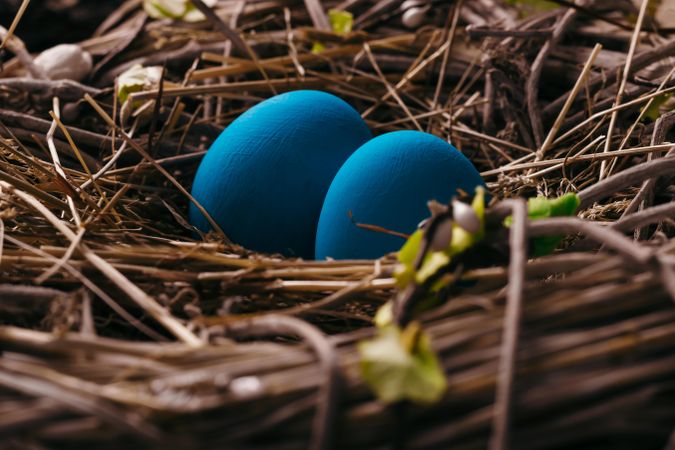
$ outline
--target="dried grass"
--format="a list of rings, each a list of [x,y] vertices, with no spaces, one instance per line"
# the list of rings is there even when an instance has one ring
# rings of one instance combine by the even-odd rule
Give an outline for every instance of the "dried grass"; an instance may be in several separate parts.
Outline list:
[[[417,31],[401,30],[399,2],[271,2],[220,2],[207,22],[195,24],[147,20],[134,1],[127,2],[81,45],[96,57],[97,65],[86,83],[29,79],[17,58],[5,62],[0,80],[0,284],[0,422],[1,448],[119,448],[124,445],[171,448],[467,448],[664,448],[675,426],[675,261],[672,140],[673,112],[654,120],[641,120],[640,107],[671,90],[675,38],[647,16],[639,34],[620,11],[609,11],[603,2],[516,18],[513,9],[493,0],[434,3],[431,23]],[[448,377],[449,390],[440,403],[427,406],[387,406],[375,401],[360,378],[355,342],[373,333],[369,323],[377,306],[397,295],[393,281],[394,255],[375,261],[305,261],[252,253],[215,233],[195,239],[185,216],[193,174],[210,141],[243,110],[274,93],[301,88],[324,89],[350,101],[377,132],[418,128],[448,139],[476,164],[496,198],[488,215],[495,221],[520,204],[514,198],[580,192],[583,218],[522,222],[502,260],[484,261],[469,268],[450,300],[421,317]],[[114,77],[135,63],[166,65],[166,78],[176,86],[131,95],[135,101],[150,101],[147,116],[121,123],[113,91]],[[560,233],[571,235],[560,252],[525,262],[525,237]],[[356,32],[341,37],[326,30],[325,11],[336,6],[355,12]],[[313,43],[320,40],[328,48],[321,54],[310,53]]]

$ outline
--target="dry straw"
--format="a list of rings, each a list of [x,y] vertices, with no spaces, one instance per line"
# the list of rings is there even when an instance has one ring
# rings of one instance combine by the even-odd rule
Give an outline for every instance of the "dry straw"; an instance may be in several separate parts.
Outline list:
[[[588,2],[557,1],[561,8],[523,16],[496,0],[436,4],[428,11],[424,28],[403,30],[398,1],[291,2],[273,1],[219,2],[213,9],[194,1],[207,20],[197,23],[147,19],[138,2],[125,2],[81,46],[95,56],[96,66],[85,83],[28,78],[23,64],[30,55],[5,60],[0,77],[0,435],[7,448],[298,448],[662,448],[675,445],[675,267],[672,112],[655,119],[651,112],[672,93],[673,28],[662,29],[644,0],[637,25],[628,20],[636,11],[609,10]],[[306,261],[252,253],[229,242],[221,232],[195,238],[186,218],[191,178],[210,141],[243,110],[276,92],[304,88],[329,90],[351,102],[377,132],[411,128],[427,130],[450,141],[477,165],[495,198],[487,219],[496,223],[513,212],[511,236],[496,237],[496,254],[467,265],[445,302],[420,317],[445,370],[449,388],[439,403],[384,405],[376,400],[360,378],[356,342],[372,335],[371,319],[377,307],[395,296],[394,254],[375,261]],[[133,65],[165,65],[165,78],[174,84],[131,94],[139,111],[122,122],[114,90],[115,77]],[[578,217],[526,221],[522,197],[577,192],[582,202]],[[561,249],[551,255],[528,260],[527,238],[546,235],[568,235]],[[326,11],[333,8],[353,11],[355,29],[345,36],[331,33]],[[310,51],[317,41],[325,51]]]

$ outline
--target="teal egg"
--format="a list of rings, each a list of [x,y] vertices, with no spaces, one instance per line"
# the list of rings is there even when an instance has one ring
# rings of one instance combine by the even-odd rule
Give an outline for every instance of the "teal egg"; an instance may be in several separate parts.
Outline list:
[[[316,260],[331,257],[337,259],[354,259],[377,258],[400,248],[404,242],[403,238],[356,227],[355,222],[380,226],[387,229],[408,234],[415,230],[419,222],[429,216],[427,201],[434,199],[440,202],[448,202],[461,189],[472,194],[477,186],[484,186],[484,181],[472,163],[454,147],[443,140],[430,134],[416,131],[398,131],[385,134],[372,139],[356,150],[342,166],[333,180],[324,201],[317,230],[315,254]]]
[[[208,212],[233,242],[256,251],[313,258],[317,223],[327,190],[338,169],[353,152],[373,136],[356,110],[340,98],[324,92],[304,90],[285,93],[266,100],[251,108],[231,123],[213,143],[199,166],[192,187],[192,195]],[[211,228],[206,218],[191,203],[189,213],[191,223],[205,233]]]

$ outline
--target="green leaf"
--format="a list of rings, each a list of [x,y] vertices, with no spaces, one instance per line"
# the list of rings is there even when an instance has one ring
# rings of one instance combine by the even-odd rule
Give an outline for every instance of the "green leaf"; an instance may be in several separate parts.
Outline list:
[[[485,230],[485,190],[480,186],[475,187],[475,194],[471,206],[479,220],[480,226],[479,230],[475,233],[471,233],[456,225],[453,226],[452,233],[452,237],[449,250],[451,256],[455,256],[463,252],[484,238]]]
[[[422,241],[424,231],[422,229],[418,229],[407,239],[397,256],[400,263],[394,275],[399,287],[404,287],[415,278],[414,263]]]
[[[531,240],[532,252],[531,250],[532,255],[536,257],[543,256],[547,255],[553,252],[560,244],[563,240],[565,236],[541,236],[543,237],[538,237]]]
[[[550,200],[550,212],[552,217],[571,216],[575,214],[577,209],[580,204],[580,200],[577,194],[573,193],[567,193],[557,198]]]
[[[568,193],[557,198],[551,199],[541,196],[528,199],[528,219],[535,220],[553,217],[566,216],[574,215],[580,203],[579,197],[574,193]],[[509,227],[513,220],[512,216],[508,216],[504,221],[505,226]]]
[[[137,64],[133,66],[118,76],[117,81],[117,94],[120,102],[125,103],[131,93],[151,89],[158,86],[161,78],[162,71],[162,67],[158,66],[143,67]]]
[[[423,284],[428,278],[432,276],[440,269],[450,263],[450,256],[444,251],[438,251],[425,254],[424,260],[415,277],[415,281],[419,284]]]
[[[331,9],[328,14],[329,21],[334,32],[339,35],[343,35],[351,32],[353,24],[353,14],[349,12],[335,9]]]
[[[322,52],[327,48],[320,42],[314,42],[311,51],[312,53],[317,54]]]
[[[352,31],[353,23],[353,14],[349,12],[335,9],[330,9],[328,15],[329,22],[334,33],[338,35],[344,35],[349,33]],[[312,53],[320,53],[326,49],[325,45],[320,42],[314,42],[312,49]]]
[[[192,2],[188,1],[187,0],[184,14],[180,18],[182,21],[191,23],[204,21],[206,18],[203,13],[196,8]],[[215,1],[212,2],[206,1],[207,6],[211,6],[215,5]]]
[[[423,235],[423,229],[418,229],[409,237],[402,247],[398,253],[398,260],[401,264],[408,265],[412,265],[414,262],[419,251]]]
[[[449,252],[453,255],[456,255],[461,253],[470,247],[474,242],[474,234],[468,232],[455,224],[453,224],[452,235]]]
[[[414,263],[420,247],[424,233],[422,229],[416,230],[409,238],[398,253],[399,265],[395,273],[398,288],[403,288],[412,281],[421,284],[438,272],[438,270],[450,263],[451,259],[483,239],[485,231],[485,190],[479,186],[475,190],[475,194],[471,206],[479,220],[480,227],[477,232],[472,233],[453,223],[451,239],[447,249],[433,252],[426,254],[419,270],[415,272]]]
[[[391,300],[383,304],[377,311],[373,319],[374,324],[379,328],[384,328],[388,326],[393,324],[393,304]]]
[[[402,332],[398,326],[389,326],[379,330],[373,339],[360,342],[358,348],[361,358],[361,372],[363,379],[381,401],[388,403],[406,400],[418,403],[433,403],[441,398],[447,387],[446,379],[436,356],[430,346],[430,339],[417,322],[412,322]]]
[[[160,19],[178,19],[185,13],[186,5],[184,0],[143,0],[143,7],[145,11],[151,18]]]
[[[532,220],[547,218],[551,216],[551,200],[547,199],[548,198],[541,196],[536,197],[528,199],[528,217]]]
[[[197,22],[205,20],[205,16],[192,4],[190,0],[143,0],[143,7],[148,16],[155,19],[163,19],[182,20],[188,22]],[[204,0],[205,4],[210,7],[216,5],[216,0]]]
[[[560,197],[553,199],[548,199],[542,196],[528,199],[528,217],[531,221],[553,217],[570,216],[575,214],[580,202],[579,196],[574,193],[567,193]],[[564,236],[545,236],[532,239],[532,252],[533,256],[542,256],[551,253],[560,243],[564,238]],[[505,227],[510,227],[513,221],[512,216],[508,216],[504,221]]]
[[[672,93],[664,93],[653,98],[646,108],[647,108],[643,116],[642,121],[645,121],[645,118],[655,121],[660,117],[661,113],[661,109],[668,101],[672,95]]]
[[[475,193],[474,197],[472,201],[472,207],[476,213],[479,219],[481,224],[480,233],[478,237],[482,239],[484,234],[485,226],[485,189],[481,186],[477,186],[475,189]]]

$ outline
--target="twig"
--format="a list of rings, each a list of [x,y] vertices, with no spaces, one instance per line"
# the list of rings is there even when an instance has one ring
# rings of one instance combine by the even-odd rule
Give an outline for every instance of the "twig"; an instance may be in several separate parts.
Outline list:
[[[622,231],[629,231],[658,221],[675,217],[675,201],[672,202],[648,208],[638,212],[624,216],[622,218],[611,224],[612,228]]]
[[[592,222],[573,217],[556,217],[558,218],[543,219],[531,222],[528,226],[529,233],[531,237],[560,235],[563,234],[582,233],[587,237],[614,250],[634,263],[642,265],[646,264],[653,259],[653,255],[652,251],[639,245],[628,239],[619,232],[607,227],[596,224]]]
[[[543,159],[548,149],[554,141],[556,135],[562,124],[578,93],[585,82],[587,77],[598,54],[602,48],[601,44],[596,44],[588,58],[573,88],[557,118],[536,155],[535,161]]]
[[[167,311],[156,303],[154,299],[128,280],[124,275],[107,262],[90,250],[86,244],[80,243],[80,250],[86,259],[125,292],[128,296],[177,337],[190,346],[197,347],[202,345],[202,341],[177,320]],[[30,195],[15,189],[7,183],[0,181],[0,186],[17,196],[39,212],[66,237],[72,241],[76,239],[75,233],[45,207],[36,199]]]
[[[604,117],[608,114],[624,109],[644,103],[655,97],[675,91],[675,86],[664,89],[663,90],[642,96],[631,101],[619,104],[607,109],[593,114],[566,132],[554,141],[554,145],[562,142],[571,136],[586,125],[598,118]]]
[[[225,325],[241,321],[251,317],[256,318],[266,315],[275,315],[282,314],[288,316],[308,316],[314,314],[320,314],[320,310],[332,309],[337,307],[353,297],[353,295],[364,290],[372,285],[373,281],[381,275],[382,270],[380,260],[376,260],[375,267],[372,274],[365,277],[360,281],[345,286],[333,293],[322,299],[308,303],[305,303],[287,308],[278,309],[267,312],[261,312],[249,314],[242,314],[220,317],[204,317],[197,320],[200,323],[208,325]],[[199,279],[209,279],[207,276]]]
[[[634,134],[635,128],[641,123],[651,107],[658,97],[653,97],[642,107],[638,116],[633,122],[626,132],[620,144],[619,149],[623,148]],[[667,84],[675,73],[675,68],[674,66],[658,85],[656,93],[664,89]],[[665,138],[665,134],[659,142],[654,141],[654,133],[651,144],[662,143]],[[664,116],[657,118],[657,122],[655,125],[655,131],[659,120]],[[672,111],[668,112],[672,114]]]
[[[138,413],[132,413],[96,398],[92,398],[66,388],[62,385],[30,376],[25,373],[11,371],[6,368],[7,364],[4,360],[0,360],[0,385],[13,390],[37,397],[50,398],[63,404],[69,408],[88,414],[93,414],[121,430],[129,432],[146,440],[157,442],[160,441],[161,432],[153,425],[144,420]]]
[[[65,294],[65,292],[56,289],[39,286],[10,284],[0,284],[0,295],[4,298],[6,296],[15,300],[26,301],[35,299],[46,300],[51,300],[57,297]]]
[[[633,58],[639,39],[641,29],[647,7],[650,0],[642,0],[641,5],[626,59],[623,71],[623,76],[613,106],[617,106],[621,104],[623,95],[628,79]],[[607,137],[605,145],[604,152],[608,152],[612,141],[612,136],[618,113],[616,110],[611,115],[607,133]],[[607,163],[603,160],[600,167],[599,180],[603,179],[611,173],[611,166],[607,169]]]
[[[675,143],[671,144],[665,144],[612,151],[606,153],[588,154],[579,154],[569,157],[544,160],[533,162],[510,165],[506,165],[499,168],[481,172],[482,177],[489,176],[527,169],[552,166],[562,166],[581,161],[593,161],[602,160],[618,156],[625,156],[647,154],[654,152],[660,152],[674,147]]]
[[[614,25],[622,29],[627,30],[632,30],[632,28],[622,23],[604,15],[597,13],[593,9],[586,6],[583,6],[569,0],[549,0],[560,5],[565,6],[569,8],[573,8],[584,14],[594,18]]]
[[[555,26],[552,34],[549,40],[543,45],[531,67],[530,73],[525,86],[526,99],[529,117],[532,127],[532,132],[537,146],[541,146],[543,139],[543,127],[541,118],[541,114],[538,102],[539,85],[541,73],[545,62],[550,52],[558,43],[563,36],[576,14],[576,9],[568,9],[565,13],[562,18]]]
[[[590,150],[597,146],[600,142],[604,140],[605,136],[603,135],[598,136],[575,154],[569,157],[566,157],[564,162],[553,165],[545,169],[543,169],[537,172],[527,174],[525,177],[528,179],[533,179],[559,169],[563,169],[567,166],[571,159],[577,158],[584,155]]]
[[[332,28],[330,24],[327,16],[321,4],[320,0],[304,0],[305,5],[308,12],[316,29],[326,31],[332,31]]]
[[[206,16],[207,20],[222,34],[231,41],[241,54],[246,55],[251,59],[256,66],[267,83],[272,93],[276,95],[276,91],[274,87],[270,82],[269,78],[265,70],[260,64],[258,57],[251,47],[239,35],[214,13],[214,11],[201,0],[190,0],[195,7]]]
[[[631,75],[644,68],[652,64],[666,59],[675,53],[675,39],[671,39],[656,47],[644,51],[633,58],[633,62],[631,66]],[[624,65],[618,65],[609,72],[599,74],[589,79],[587,86],[589,91],[598,89],[606,84],[610,86],[619,79]],[[545,117],[549,117],[560,109],[569,94],[565,94],[547,105],[543,111]]]
[[[28,72],[32,76],[38,79],[49,79],[49,75],[45,72],[43,68],[35,64],[33,57],[26,48],[24,43],[18,37],[14,36],[9,37],[11,32],[5,32],[3,28],[0,25],[0,36],[4,36],[2,47],[3,49],[6,42],[7,48],[14,52],[17,58]]]
[[[423,69],[441,55],[442,55],[446,48],[450,46],[452,42],[448,40],[429,56],[405,73],[405,74],[398,83],[393,87],[393,91],[388,90],[376,105],[374,105],[362,113],[362,117],[365,119],[367,117],[374,111],[376,107],[402,88],[418,75]],[[368,47],[371,47],[370,43]]]
[[[127,145],[127,141],[123,141],[120,146],[113,154],[111,158],[94,174],[77,188],[75,189],[79,192],[83,191],[91,184],[95,183],[99,178],[108,173],[111,167],[115,165],[126,149]],[[133,123],[128,133],[129,138],[133,138],[135,132],[139,122],[139,118],[136,118]],[[129,172],[135,170],[144,165],[152,166],[151,162],[143,162],[133,167],[128,168]],[[125,169],[117,169],[121,171]]]
[[[658,118],[655,124],[651,142],[653,144],[659,144],[664,141],[668,132],[675,124],[675,111],[671,111]],[[642,183],[641,188],[623,212],[622,219],[640,208],[644,204],[644,200],[653,189],[657,182],[657,178],[650,178]],[[673,147],[667,153],[666,157],[671,157],[673,153]]]
[[[79,281],[88,289],[96,295],[117,314],[141,332],[150,338],[160,342],[167,341],[167,338],[148,327],[128,312],[92,281],[74,268],[66,261],[62,266],[63,270],[69,273],[75,279]],[[50,261],[54,264],[59,263],[57,258],[41,250],[28,245],[17,239],[7,235],[7,240],[11,242],[15,245]],[[40,287],[43,290],[48,288]]]
[[[103,91],[99,89],[85,85],[75,81],[67,79],[56,80],[44,79],[32,79],[20,77],[22,78],[0,78],[0,86],[8,88],[28,92],[32,95],[44,97],[58,97],[64,101],[73,101],[81,99],[85,93],[95,96],[100,95]]]
[[[15,29],[18,25],[30,2],[30,0],[23,0],[15,16],[14,17],[10,26],[6,33],[5,32],[2,41],[0,44],[0,50],[4,49],[8,41],[13,37]]]
[[[492,433],[489,444],[490,450],[507,450],[509,447],[511,419],[513,403],[513,387],[516,369],[516,361],[518,350],[518,341],[521,325],[523,294],[527,256],[527,206],[525,201],[521,199],[509,201],[512,211],[513,223],[510,228],[509,237],[510,257],[506,304],[503,329],[494,407]]]
[[[579,192],[578,194],[581,200],[580,209],[585,209],[595,202],[616,192],[621,189],[643,182],[646,179],[658,177],[667,174],[672,174],[675,170],[675,153],[672,156],[661,158],[657,160],[640,164],[613,175]]]
[[[0,170],[0,180],[16,187],[30,193],[44,202],[54,208],[64,209],[68,208],[67,203],[37,188],[33,185],[25,181],[8,174]]]
[[[34,283],[38,285],[42,284],[61,269],[65,264],[71,257],[80,244],[85,233],[85,227],[80,227],[74,239],[69,246],[67,250],[61,258],[49,268],[43,272],[40,276],[34,279]]]
[[[472,39],[484,37],[512,37],[525,39],[536,38],[546,38],[550,37],[553,31],[553,28],[545,29],[521,30],[515,29],[511,30],[480,27],[471,24],[466,26],[466,31],[469,37]]]
[[[152,163],[155,168],[163,175],[184,195],[193,203],[204,216],[215,231],[218,232],[227,243],[231,242],[221,228],[203,207],[169,172],[160,165],[137,143],[125,132],[119,128],[106,112],[86,93],[85,99],[97,112],[101,117],[115,131],[136,151],[148,162]]]
[[[310,441],[308,448],[312,450],[327,450],[335,446],[337,409],[340,395],[340,371],[338,363],[338,359],[332,344],[317,328],[302,320],[282,315],[270,315],[231,325],[228,330],[236,334],[255,335],[298,335],[304,339],[318,356],[323,375],[324,383],[320,386]]]
[[[364,43],[363,48],[374,70],[375,70],[381,81],[385,86],[389,95],[393,97],[415,126],[419,131],[423,131],[421,126],[410,111],[408,107],[399,96],[397,92],[398,87],[394,87],[389,83],[380,69],[373,55],[368,43]]]
[[[436,109],[443,84],[445,78],[445,74],[450,52],[452,48],[452,43],[455,37],[459,16],[459,12],[462,5],[462,0],[458,0],[453,6],[451,24],[447,39],[449,42],[443,54],[440,71],[430,108],[432,110]]]
[[[50,154],[52,158],[56,172],[64,181],[70,185],[66,174],[61,165],[58,153],[54,144],[54,134],[58,126],[55,118],[52,122],[46,137]],[[81,226],[81,218],[75,206],[73,197],[71,195],[67,195],[66,199],[74,221],[78,228]],[[60,115],[58,98],[53,98],[53,112],[57,118]]]

